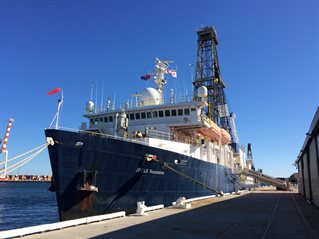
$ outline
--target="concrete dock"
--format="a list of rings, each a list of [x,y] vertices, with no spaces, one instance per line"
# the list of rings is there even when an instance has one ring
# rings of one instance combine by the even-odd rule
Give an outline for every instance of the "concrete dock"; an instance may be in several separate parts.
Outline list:
[[[97,239],[148,238],[157,239],[170,238],[179,239],[216,238],[220,239],[231,238],[288,238],[292,239],[297,238],[319,238],[319,209],[307,203],[298,193],[278,191],[255,191],[237,195],[230,195],[219,198],[214,198],[193,202],[191,209],[183,209],[165,208],[151,212],[146,216],[130,216],[60,230],[23,237],[26,239],[51,239],[64,238],[81,239],[92,238]]]

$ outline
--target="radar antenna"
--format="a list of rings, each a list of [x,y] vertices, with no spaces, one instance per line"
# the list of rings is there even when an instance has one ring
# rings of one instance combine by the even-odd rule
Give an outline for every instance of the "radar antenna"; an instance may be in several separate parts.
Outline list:
[[[154,75],[154,82],[157,86],[157,89],[163,100],[163,90],[165,84],[166,86],[167,82],[165,78],[165,75],[168,74],[168,70],[169,64],[174,62],[175,61],[165,60],[161,60],[156,57],[155,64],[155,69],[156,71]]]

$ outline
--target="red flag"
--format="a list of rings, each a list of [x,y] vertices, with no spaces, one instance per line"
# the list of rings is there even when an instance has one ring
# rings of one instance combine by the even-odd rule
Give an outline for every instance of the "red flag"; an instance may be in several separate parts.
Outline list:
[[[146,75],[141,77],[142,80],[149,80],[151,77],[151,75],[149,74]]]
[[[51,95],[59,92],[62,90],[60,88],[56,88],[48,92],[48,95]]]

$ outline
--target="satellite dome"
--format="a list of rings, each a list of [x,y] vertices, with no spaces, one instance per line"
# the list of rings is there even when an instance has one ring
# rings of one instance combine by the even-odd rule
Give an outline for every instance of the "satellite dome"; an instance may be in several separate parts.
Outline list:
[[[161,96],[157,89],[151,88],[146,88],[142,93],[141,91],[140,102],[142,106],[159,105],[161,98]]]
[[[206,87],[204,86],[200,86],[197,91],[199,97],[207,97],[208,91]]]
[[[88,101],[86,105],[86,112],[89,113],[94,111],[94,103],[92,101]]]

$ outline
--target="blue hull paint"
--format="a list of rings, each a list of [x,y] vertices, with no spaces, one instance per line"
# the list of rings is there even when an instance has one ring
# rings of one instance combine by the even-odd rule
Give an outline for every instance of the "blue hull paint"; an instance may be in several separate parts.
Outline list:
[[[149,206],[160,204],[168,206],[179,197],[191,198],[215,194],[214,192],[179,175],[154,161],[146,162],[144,158],[145,154],[152,154],[157,155],[158,159],[166,162],[173,168],[218,191],[229,192],[235,191],[235,185],[225,172],[226,167],[212,163],[208,163],[197,159],[161,149],[151,147],[141,144],[84,133],[79,133],[60,130],[48,129],[44,132],[47,137],[52,137],[56,142],[54,146],[49,146],[49,153],[56,191],[60,219],[65,220],[123,210],[131,213],[136,211],[136,201],[143,201]],[[83,168],[87,171],[97,171],[96,178],[96,186],[99,192],[90,192],[76,190],[81,183]],[[177,159],[185,165],[177,165],[173,162]],[[76,142],[83,142],[83,146],[75,146]]]

